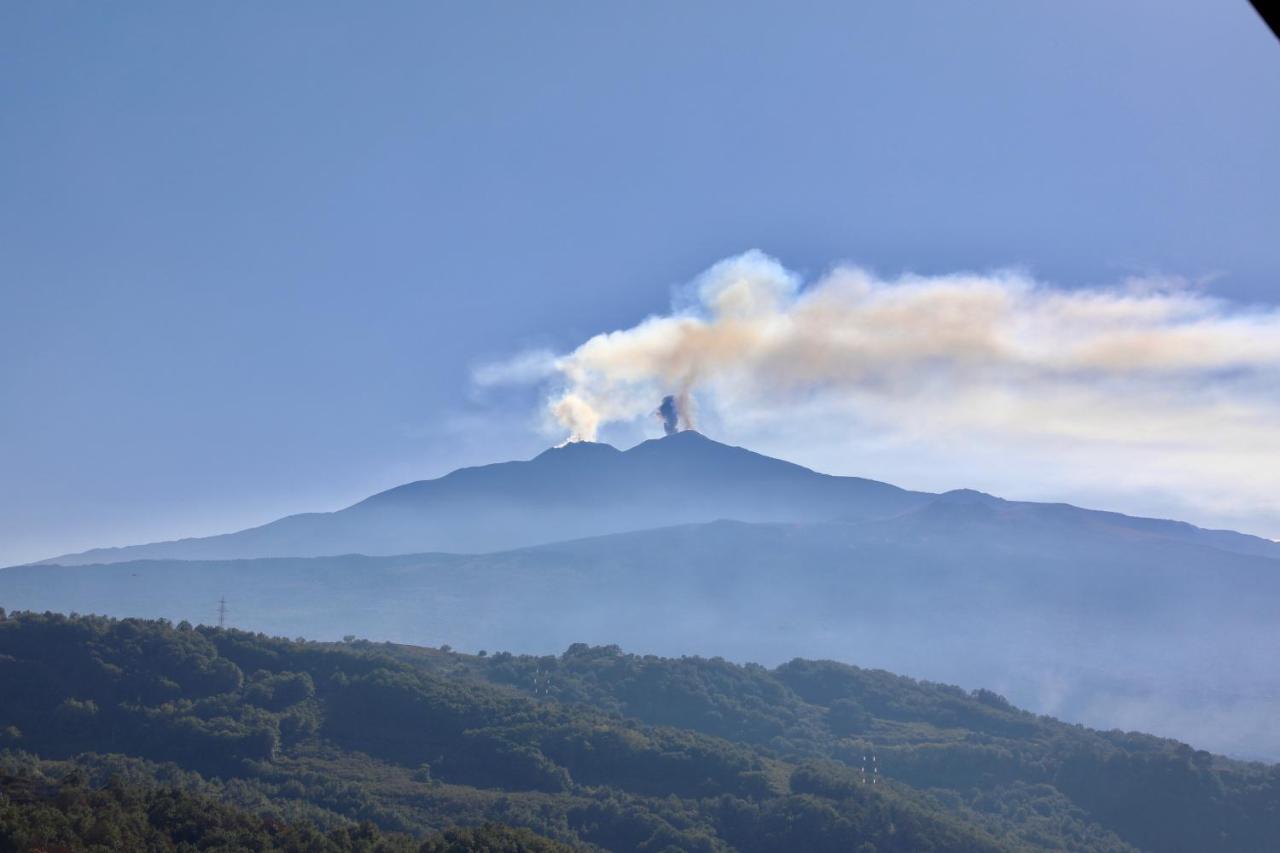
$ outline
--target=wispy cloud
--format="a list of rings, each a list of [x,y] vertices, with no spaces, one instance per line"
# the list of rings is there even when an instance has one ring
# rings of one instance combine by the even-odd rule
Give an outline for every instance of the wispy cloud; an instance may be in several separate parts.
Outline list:
[[[523,384],[545,380],[555,374],[557,359],[554,353],[546,349],[527,350],[510,359],[480,364],[472,370],[472,380],[477,386],[484,387],[515,384]]]

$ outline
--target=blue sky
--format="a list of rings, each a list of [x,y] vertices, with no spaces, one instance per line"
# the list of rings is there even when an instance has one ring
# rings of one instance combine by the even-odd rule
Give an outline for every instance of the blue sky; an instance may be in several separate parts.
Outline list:
[[[1068,289],[1139,276],[1176,276],[1227,300],[1275,305],[1280,271],[1280,109],[1280,46],[1244,2],[1169,3],[443,4],[4,4],[0,22],[0,564],[95,546],[220,532],[301,510],[338,508],[378,489],[474,463],[531,455],[545,445],[535,390],[497,394],[473,387],[474,367],[528,349],[570,350],[592,335],[667,309],[673,289],[724,257],[758,247],[809,279],[845,261],[891,275],[1016,267]],[[1107,490],[983,472],[984,453],[956,448],[954,470],[845,456],[775,439],[765,449],[845,473],[867,473],[917,486],[987,486],[1022,496],[1108,501]],[[1167,495],[1114,495],[1117,508],[1162,513],[1182,506]]]

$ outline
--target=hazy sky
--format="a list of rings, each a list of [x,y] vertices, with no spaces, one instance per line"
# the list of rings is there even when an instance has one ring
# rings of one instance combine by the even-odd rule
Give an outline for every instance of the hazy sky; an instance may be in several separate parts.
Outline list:
[[[533,455],[555,437],[540,431],[543,388],[476,388],[475,367],[531,350],[569,351],[595,334],[668,310],[673,290],[721,259],[758,247],[810,282],[844,262],[890,277],[1015,268],[1062,289],[1168,277],[1234,305],[1276,306],[1280,271],[1280,46],[1243,0],[1175,3],[435,4],[3,4],[0,15],[0,565],[95,546],[222,532],[301,510],[338,508],[381,488],[480,462]],[[807,436],[723,423],[719,435],[837,473],[864,474],[926,489],[961,486],[1239,526],[1280,538],[1280,521],[1263,508],[1198,501],[1184,476],[1176,489],[1010,463],[997,448],[961,441],[925,456],[864,441],[839,422]],[[601,433],[620,444],[661,430],[656,422]]]

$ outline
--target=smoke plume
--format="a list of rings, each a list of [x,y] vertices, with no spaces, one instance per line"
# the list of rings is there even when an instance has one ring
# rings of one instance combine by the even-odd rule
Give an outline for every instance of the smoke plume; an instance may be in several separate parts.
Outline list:
[[[1280,309],[1233,305],[1175,281],[1131,280],[1109,288],[1061,289],[1016,272],[882,278],[860,268],[840,265],[810,284],[757,250],[714,264],[685,290],[670,313],[645,319],[631,328],[598,334],[566,354],[528,354],[484,369],[483,382],[528,381],[531,364],[540,364],[552,390],[548,412],[573,440],[593,440],[601,426],[651,417],[654,400],[671,393],[661,409],[665,429],[694,395],[717,423],[743,434],[847,434],[958,449],[966,442],[1063,466],[1080,449],[1089,449],[1088,466],[1125,479],[1127,487],[1160,489],[1189,481],[1229,502],[1246,492],[1280,512]],[[1077,465],[1067,475],[1085,477]]]
[[[678,395],[668,395],[664,396],[658,408],[654,413],[662,422],[665,435],[671,435],[683,429],[691,429],[695,428],[694,417],[694,406],[692,397],[687,389]]]
[[[663,427],[665,435],[671,435],[678,431],[679,425],[679,415],[677,409],[675,396],[667,395],[662,400],[660,405],[655,414],[659,416],[663,423]]]

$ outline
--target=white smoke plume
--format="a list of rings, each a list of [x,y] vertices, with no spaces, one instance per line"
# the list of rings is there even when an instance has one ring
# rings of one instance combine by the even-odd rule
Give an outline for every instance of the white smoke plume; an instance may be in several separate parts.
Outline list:
[[[830,419],[845,419],[852,428],[945,443],[952,438],[1065,450],[1093,447],[1130,448],[1133,464],[1187,464],[1219,485],[1272,496],[1280,493],[1280,309],[1234,305],[1175,282],[1131,281],[1111,288],[1058,289],[1017,272],[881,278],[863,269],[841,265],[809,284],[758,250],[721,261],[695,280],[670,314],[648,318],[630,328],[596,335],[565,355],[525,354],[504,365],[490,365],[482,381],[528,381],[530,364],[541,364],[555,387],[548,409],[572,440],[593,440],[603,425],[652,417],[656,401],[673,394],[691,410],[693,398],[725,424],[784,422],[793,430],[830,431]],[[1169,479],[1156,476],[1142,481],[1156,488]]]

